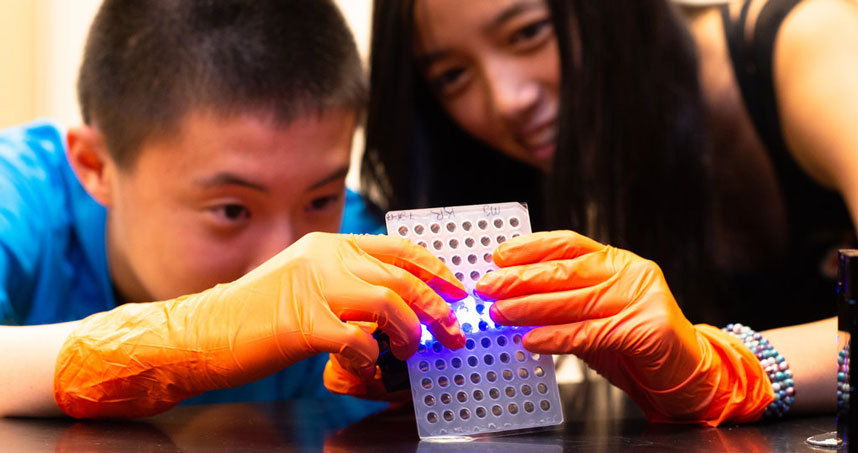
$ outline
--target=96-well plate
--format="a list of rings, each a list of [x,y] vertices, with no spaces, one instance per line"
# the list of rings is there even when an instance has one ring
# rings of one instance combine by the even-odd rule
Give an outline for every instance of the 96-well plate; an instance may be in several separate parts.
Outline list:
[[[552,426],[563,422],[562,409],[551,356],[528,353],[520,341],[529,328],[496,325],[489,317],[490,301],[479,298],[474,292],[475,285],[481,276],[498,268],[492,260],[492,253],[499,243],[532,231],[527,207],[519,203],[495,204],[423,209],[387,212],[386,219],[388,234],[406,238],[426,248],[446,264],[469,292],[469,296],[451,305],[467,338],[465,347],[455,352],[441,346],[423,325],[423,334],[418,352],[407,361],[408,370],[420,438],[456,435],[469,435]]]

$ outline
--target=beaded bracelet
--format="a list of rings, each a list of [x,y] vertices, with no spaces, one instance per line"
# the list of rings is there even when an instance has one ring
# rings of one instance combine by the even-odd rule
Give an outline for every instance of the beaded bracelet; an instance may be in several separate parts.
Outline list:
[[[784,357],[776,351],[762,335],[739,323],[729,324],[722,330],[739,338],[753,352],[760,362],[770,380],[774,393],[775,400],[764,411],[763,418],[782,417],[787,413],[794,402],[795,390],[792,372]]]
[[[840,413],[847,413],[849,406],[849,398],[852,391],[849,381],[850,372],[849,368],[850,364],[850,346],[851,342],[847,342],[843,349],[840,350],[838,354],[838,368],[837,377],[838,385],[837,389],[838,411]]]

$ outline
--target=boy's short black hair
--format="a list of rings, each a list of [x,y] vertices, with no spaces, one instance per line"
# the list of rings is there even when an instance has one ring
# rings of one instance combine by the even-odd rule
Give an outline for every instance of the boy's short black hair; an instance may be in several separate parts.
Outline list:
[[[179,122],[191,110],[208,110],[221,115],[262,112],[285,124],[301,116],[336,107],[361,112],[367,95],[362,68],[352,35],[337,6],[330,0],[104,0],[90,29],[78,81],[78,95],[84,122],[99,129],[114,160],[120,165],[132,165],[142,144],[151,137],[174,133]]]

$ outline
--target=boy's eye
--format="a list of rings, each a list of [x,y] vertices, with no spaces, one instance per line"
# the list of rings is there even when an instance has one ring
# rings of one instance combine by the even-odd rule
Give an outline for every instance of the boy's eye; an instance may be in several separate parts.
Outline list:
[[[310,212],[322,211],[326,209],[330,208],[336,205],[340,198],[340,195],[331,195],[314,199],[305,207],[305,211]]]
[[[544,19],[529,24],[516,31],[512,36],[510,40],[510,44],[516,46],[526,46],[533,41],[546,35],[551,31],[552,25],[549,19]]]
[[[250,218],[250,211],[245,206],[237,204],[228,204],[213,208],[214,213],[222,219],[231,222],[236,222],[248,219]]]

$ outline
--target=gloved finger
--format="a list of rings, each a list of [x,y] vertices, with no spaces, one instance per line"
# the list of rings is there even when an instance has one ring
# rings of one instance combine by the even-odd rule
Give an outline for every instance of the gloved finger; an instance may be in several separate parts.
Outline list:
[[[374,378],[376,370],[372,370],[372,373],[364,373],[361,378],[353,372],[351,362],[346,358],[337,354],[330,354],[323,373],[323,381],[326,388],[333,393],[357,396],[366,393],[365,382]]]
[[[343,321],[366,321],[375,322],[390,338],[391,351],[397,358],[405,359],[414,354],[419,346],[419,342],[421,335],[421,329],[418,317],[410,307],[396,292],[387,286],[374,284],[363,279],[359,275],[355,275],[357,281],[351,285],[334,286],[326,291],[326,299],[333,312]],[[379,266],[363,266],[362,268],[373,269],[383,265],[379,262]],[[362,331],[366,335],[372,335]]]
[[[674,338],[664,338],[675,333],[665,331],[657,325],[641,324],[627,325],[628,319],[609,318],[557,326],[547,326],[534,329],[522,338],[522,345],[531,352],[544,353],[569,353],[578,356],[621,388],[628,389],[622,376],[630,372],[637,377],[637,385],[644,385],[651,390],[662,390],[685,380],[699,365],[701,356],[698,348],[687,349],[687,344]],[[698,344],[695,337],[692,345]],[[624,369],[615,370],[618,366]]]
[[[378,329],[378,325],[374,322],[364,321],[350,321],[350,324],[357,326],[362,330],[368,334],[372,335]]]
[[[618,296],[612,286],[617,277],[615,275],[605,281],[590,287],[547,293],[542,293],[497,300],[490,308],[490,316],[497,323],[502,325],[523,326],[538,326],[564,324],[586,320],[603,318],[615,315],[621,311],[629,302],[628,298]]]
[[[675,326],[671,316],[655,307],[634,307],[623,315],[534,329],[523,338],[523,345],[530,350],[531,347],[540,350],[561,350],[567,353],[572,353],[583,357],[595,352],[612,352],[635,357],[637,362],[653,364],[654,369],[646,370],[656,374],[665,357],[669,356],[674,347],[679,347],[688,341],[677,337],[683,330],[683,325]],[[692,333],[691,343],[697,343]]]
[[[355,394],[356,389],[362,385],[366,381],[372,380],[378,369],[378,366],[372,367],[361,368],[360,364],[352,361],[340,354],[331,353],[329,357],[338,357],[337,375],[327,376],[327,369],[323,378],[326,383],[326,387],[329,387],[328,380],[331,379],[330,390],[338,389],[336,393],[351,394]]]
[[[410,273],[398,267],[380,262],[378,266],[362,266],[352,269],[352,273],[357,277],[369,283],[389,288],[404,300],[440,343],[446,347],[453,349],[458,349],[464,346],[465,337],[449,304],[434,291],[422,281]],[[395,352],[396,357],[404,358]]]
[[[314,350],[319,353],[325,352],[339,354],[349,362],[350,368],[354,370],[356,375],[362,376],[374,373],[379,352],[377,343],[373,337],[359,326],[340,321],[335,315],[331,314],[331,319],[317,319],[314,330],[308,334]]]
[[[393,237],[382,235],[356,235],[352,237],[358,247],[370,255],[383,262],[404,269],[424,282],[447,301],[459,301],[468,295],[462,284],[442,262],[427,250],[403,238]]]
[[[571,260],[560,260],[536,263],[502,268],[483,275],[477,283],[475,288],[477,293],[490,299],[504,299],[538,293],[546,293],[581,288],[595,285],[609,279],[615,272],[612,263],[605,258],[609,249],[605,248],[597,252],[587,254]]]
[[[572,259],[605,248],[606,246],[594,240],[573,231],[561,230],[560,231],[540,232],[524,235],[511,239],[499,245],[493,253],[494,263],[501,267],[564,259]]]
[[[522,340],[522,345],[530,352],[545,354],[574,354],[582,358],[603,352],[617,352],[618,347],[610,330],[613,325],[610,319],[599,319],[558,325],[537,327],[526,334]]]
[[[340,354],[332,353],[329,357],[338,357],[340,362],[345,369],[349,370],[349,374],[366,379],[370,378],[375,372],[378,366],[362,368],[362,365],[349,360],[344,356]],[[372,336],[378,329],[378,323],[366,321],[348,321],[348,324],[353,325],[357,327],[367,334]]]
[[[595,320],[556,326],[549,326],[536,328],[527,333],[522,340],[522,345],[527,350],[533,353],[546,354],[573,354],[587,363],[590,368],[597,371],[614,385],[626,391],[640,385],[628,377],[629,364],[622,353],[618,353],[619,348],[610,335],[611,327],[608,320]]]
[[[347,395],[367,399],[397,402],[410,400],[411,395],[409,389],[390,393],[385,389],[380,370],[376,367],[375,373],[361,377],[354,374],[348,367],[343,365],[345,359],[337,354],[331,354],[323,374],[323,381],[327,389],[333,393]]]

